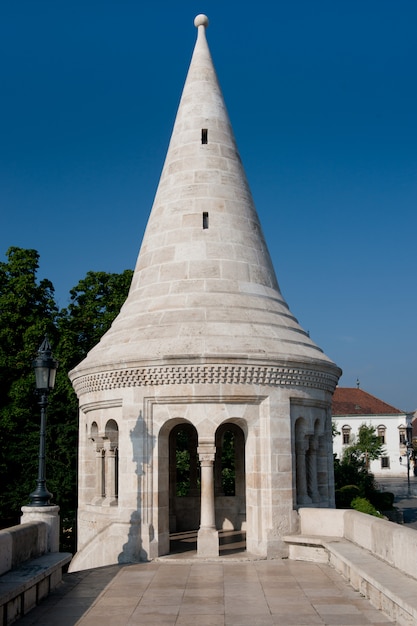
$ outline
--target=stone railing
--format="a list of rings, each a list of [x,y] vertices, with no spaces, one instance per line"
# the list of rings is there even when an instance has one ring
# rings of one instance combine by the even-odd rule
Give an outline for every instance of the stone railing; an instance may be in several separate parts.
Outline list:
[[[370,600],[372,604],[386,613],[399,625],[408,626],[417,624],[417,601],[416,592],[417,570],[417,534],[416,530],[352,510],[301,508],[299,512],[300,520],[300,534],[285,537],[289,550],[289,559],[322,562],[327,562],[343,575],[355,589]]]
[[[49,524],[41,521],[32,521],[8,528],[0,531],[0,625],[5,626],[12,623],[29,611],[45,597],[62,581],[62,568],[70,562],[72,554],[50,551],[51,530]]]

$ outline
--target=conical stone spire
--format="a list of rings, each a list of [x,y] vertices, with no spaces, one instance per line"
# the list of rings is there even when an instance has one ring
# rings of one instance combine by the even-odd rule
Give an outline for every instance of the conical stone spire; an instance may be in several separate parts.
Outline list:
[[[239,154],[206,39],[207,17],[200,14],[195,20],[198,35],[161,177],[137,262],[129,295],[116,320],[100,342],[71,374],[76,389],[78,379],[99,371],[172,363],[235,362],[296,365],[302,363],[325,369],[335,383],[340,372],[300,326],[281,295]]]
[[[283,536],[297,531],[297,506],[334,507],[333,466],[331,427],[331,397],[341,371],[315,344],[294,318],[280,292],[239,155],[206,40],[207,17],[200,15],[195,20],[198,36],[179,107],[164,167],[142,244],[128,297],[111,328],[70,375],[80,403],[78,518],[78,551],[71,565],[72,571],[115,563],[145,560],[170,553],[170,532],[197,529],[197,557],[219,556],[218,528],[246,529],[246,546],[249,553],[274,558],[289,555]],[[222,498],[222,444],[227,432],[233,438],[235,465],[235,496]],[[177,497],[176,450],[180,431],[188,440],[190,492],[187,498]]]

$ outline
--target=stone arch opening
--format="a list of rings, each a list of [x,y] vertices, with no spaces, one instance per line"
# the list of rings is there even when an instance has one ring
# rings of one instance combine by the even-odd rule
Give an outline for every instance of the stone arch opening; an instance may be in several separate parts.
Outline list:
[[[198,436],[196,428],[189,422],[181,422],[173,427],[169,434],[169,529],[170,533],[194,531],[198,529],[200,521],[200,470],[197,452]]]
[[[246,523],[246,492],[245,469],[245,434],[240,426],[232,422],[225,422],[218,427],[215,434],[215,440],[216,452],[214,466],[215,504],[216,516],[216,527],[220,530],[244,530]]]
[[[308,477],[309,473],[308,464],[309,439],[308,432],[308,426],[306,420],[302,417],[298,417],[295,423],[295,467],[296,489],[296,506],[311,504],[312,500],[309,494],[309,482]]]
[[[104,437],[105,459],[105,473],[104,477],[105,493],[105,498],[104,505],[111,506],[115,506],[118,502],[119,480],[119,431],[117,423],[114,419],[111,419],[106,422]]]

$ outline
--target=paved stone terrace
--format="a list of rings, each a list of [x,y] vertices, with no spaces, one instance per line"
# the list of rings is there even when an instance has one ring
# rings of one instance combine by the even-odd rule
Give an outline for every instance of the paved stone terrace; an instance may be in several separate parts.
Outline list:
[[[83,626],[151,625],[172,626],[270,626],[315,625],[344,626],[387,625],[393,623],[344,581],[333,569],[326,565],[285,560],[267,561],[234,561],[204,562],[188,559],[183,562],[170,560],[130,565],[119,565],[66,575],[63,586],[29,614],[18,621],[17,625],[66,626],[78,625]]]

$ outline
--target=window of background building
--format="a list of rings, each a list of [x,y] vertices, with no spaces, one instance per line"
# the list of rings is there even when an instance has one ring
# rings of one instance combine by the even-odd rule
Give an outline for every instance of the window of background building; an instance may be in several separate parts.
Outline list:
[[[342,427],[342,435],[343,445],[347,445],[350,443],[351,427],[346,425]]]
[[[384,425],[380,425],[379,427],[378,425],[377,434],[379,438],[380,438],[381,444],[385,444],[385,440],[386,428]]]

